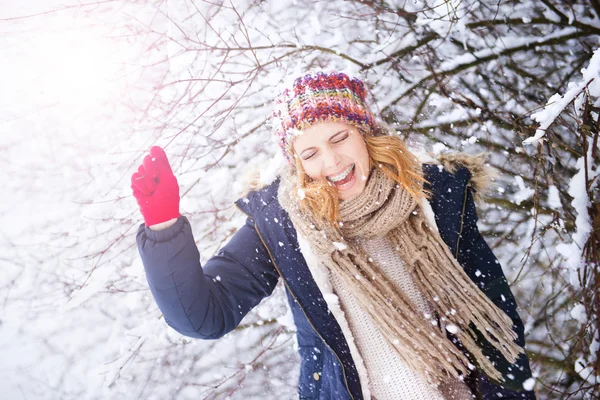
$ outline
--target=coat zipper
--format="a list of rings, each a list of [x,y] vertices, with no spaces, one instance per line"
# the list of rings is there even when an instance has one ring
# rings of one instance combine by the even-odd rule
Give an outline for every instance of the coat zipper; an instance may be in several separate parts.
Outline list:
[[[289,286],[286,280],[275,262],[270,250],[266,244],[257,226],[256,222],[253,218],[238,207],[238,208],[254,222],[254,227],[260,239],[268,253],[271,260],[279,275],[281,276],[286,287],[304,314],[307,320],[313,329],[321,339],[323,342],[336,357],[338,360],[342,368],[345,384],[348,392],[352,400],[354,400],[354,396],[352,394],[348,384],[346,373],[344,366],[340,358],[334,350],[333,350],[315,327],[304,309],[301,304],[297,299],[294,293]]]
[[[464,190],[463,203],[461,216],[460,221],[460,226],[459,233],[456,244],[455,257],[458,261],[458,257],[460,241],[463,230],[464,224],[464,219],[468,194],[468,190],[471,184],[472,183],[468,182],[467,183]]]

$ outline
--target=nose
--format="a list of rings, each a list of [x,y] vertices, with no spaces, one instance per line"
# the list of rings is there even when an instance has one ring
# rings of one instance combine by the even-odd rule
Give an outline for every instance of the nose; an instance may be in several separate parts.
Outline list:
[[[340,158],[336,151],[333,150],[329,148],[327,148],[322,152],[323,166],[326,170],[330,170],[335,169],[339,166],[340,160]]]

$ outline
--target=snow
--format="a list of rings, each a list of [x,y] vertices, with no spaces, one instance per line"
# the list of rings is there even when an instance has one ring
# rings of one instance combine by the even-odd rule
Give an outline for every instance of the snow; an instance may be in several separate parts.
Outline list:
[[[585,357],[580,357],[575,361],[574,368],[575,372],[588,383],[594,385],[600,383],[600,377],[593,374],[593,368],[591,363],[589,363]]]
[[[203,264],[218,250],[247,219],[232,204],[247,187],[242,183],[246,172],[262,185],[273,182],[286,162],[271,134],[270,101],[283,85],[310,69],[341,70],[364,78],[370,89],[368,99],[376,113],[384,110],[411,150],[432,148],[434,153],[492,151],[490,163],[503,168],[502,187],[479,207],[480,225],[509,279],[531,339],[528,350],[560,361],[571,344],[569,331],[579,331],[587,316],[582,305],[569,297],[579,289],[583,247],[592,228],[587,208],[591,203],[585,189],[585,172],[593,180],[598,170],[591,162],[586,172],[582,161],[555,149],[561,167],[542,177],[548,193],[539,192],[541,206],[558,212],[559,220],[540,212],[535,219],[520,207],[505,204],[507,196],[517,205],[531,199],[533,169],[527,161],[538,156],[536,147],[520,145],[519,134],[489,120],[489,111],[523,121],[532,113],[540,127],[524,144],[541,143],[548,128],[559,133],[567,146],[579,146],[565,125],[579,119],[587,90],[597,107],[599,90],[600,55],[597,49],[589,60],[582,60],[583,46],[598,46],[596,39],[585,36],[557,45],[538,45],[579,31],[575,25],[536,24],[542,16],[558,21],[556,14],[530,2],[497,3],[493,11],[498,25],[470,29],[469,24],[489,17],[479,1],[442,0],[393,2],[419,20],[410,30],[404,16],[372,9],[372,2],[319,2],[306,8],[301,2],[164,2],[3,1],[0,86],[0,168],[3,170],[2,230],[0,231],[0,398],[290,398],[297,395],[297,345],[284,287],[280,282],[273,294],[243,319],[240,329],[215,342],[189,339],[167,327],[145,281],[145,272],[134,241],[141,219],[128,179],[151,145],[164,146],[182,189],[181,212],[189,218]],[[594,382],[598,335],[590,330],[591,344],[573,357],[580,381]],[[598,28],[600,21],[575,4],[562,8],[569,19]],[[533,365],[540,371],[538,391],[553,387],[552,377],[562,376],[556,365]],[[541,309],[549,297],[567,305],[541,324]],[[437,32],[426,48],[375,64]],[[552,89],[573,71],[572,65],[585,65],[564,89]],[[323,293],[330,307],[341,313],[334,293]],[[528,262],[521,262],[534,234],[534,222],[538,223]],[[560,165],[544,152],[541,162]],[[431,208],[425,210],[432,227],[436,226]],[[519,20],[525,24],[504,26],[502,21]],[[544,85],[527,76],[544,76]],[[563,344],[558,350],[548,336]],[[516,65],[527,73],[522,74],[510,67]]]
[[[299,188],[298,188],[297,192],[299,201],[300,200],[303,200],[305,197],[305,191],[303,189]]]
[[[432,146],[432,150],[433,154],[437,154],[436,155],[444,152],[447,148],[447,146],[443,143],[436,143]]]
[[[526,186],[522,177],[520,176],[515,176],[515,180],[519,189],[520,190],[513,195],[513,201],[517,204],[521,204],[525,200],[529,199],[535,192],[533,189]]]
[[[464,34],[466,30],[464,23],[456,18],[457,15],[461,15],[464,11],[461,6],[461,1],[457,0],[446,1],[444,0],[436,0],[430,3],[430,5],[433,14],[428,17],[423,14],[417,14],[416,25],[425,25],[443,37],[447,35],[450,31],[455,29],[463,34],[463,44],[466,45]]]
[[[569,104],[581,96],[586,88],[592,93],[598,95],[600,94],[600,48],[595,50],[587,68],[581,69],[582,78],[579,82],[568,84],[569,89],[564,95],[556,94],[551,97],[544,108],[536,113],[532,114],[531,118],[540,124],[536,131],[535,135],[523,141],[523,144],[528,145],[538,143],[544,136],[547,130]]]
[[[291,309],[288,308],[288,312],[282,316],[279,316],[277,319],[278,323],[285,327],[289,330],[292,331],[296,331],[296,327]]]
[[[548,206],[553,209],[555,210],[559,210],[563,207],[560,201],[559,192],[556,186],[554,185],[550,185],[548,189]]]
[[[449,324],[445,326],[445,328],[449,333],[453,334],[457,334],[459,330],[459,329],[456,325],[452,324]]]
[[[265,185],[271,184],[275,180],[278,175],[280,170],[283,166],[286,161],[281,152],[277,151],[274,156],[269,162],[269,163],[265,168],[260,171],[260,182]]]
[[[501,53],[501,52],[517,48],[523,46],[533,46],[537,43],[539,43],[559,37],[568,35],[575,32],[575,28],[567,28],[542,37],[534,38],[517,36],[513,37],[503,37],[497,41],[496,45],[493,47],[480,50],[473,53],[466,53],[461,56],[453,58],[451,61],[442,62],[441,71],[451,71],[463,65],[472,63],[477,60]]]
[[[578,171],[572,178],[569,187],[568,193],[574,199],[570,202],[577,213],[576,222],[576,230],[572,237],[572,243],[562,243],[557,246],[557,251],[564,257],[566,266],[569,270],[568,277],[570,283],[578,288],[578,271],[582,263],[583,247],[588,238],[592,228],[590,217],[588,212],[589,200],[586,184],[586,175],[591,181],[600,173],[589,165],[586,172],[584,157],[580,157],[577,162],[576,167]],[[591,147],[588,155],[591,159]]]
[[[533,378],[528,378],[523,384],[523,388],[528,391],[532,391],[534,389],[535,383],[535,379]]]
[[[345,250],[347,249],[347,245],[343,243],[339,242],[332,242],[332,243],[336,249],[336,250],[341,251]]]
[[[570,313],[571,317],[576,320],[583,324],[587,323],[587,316],[586,312],[585,307],[583,304],[577,304],[571,309]]]

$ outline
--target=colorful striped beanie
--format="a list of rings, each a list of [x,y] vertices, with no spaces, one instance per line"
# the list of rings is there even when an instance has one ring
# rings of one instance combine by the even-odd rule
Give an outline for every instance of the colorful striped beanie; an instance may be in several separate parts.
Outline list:
[[[366,88],[363,82],[357,78],[351,78],[343,73],[326,73],[320,72],[313,75],[308,74],[295,80],[292,88],[284,90],[274,101],[273,120],[274,132],[285,157],[293,165],[293,156],[292,145],[294,138],[299,132],[316,123],[326,121],[343,121],[371,133],[375,130],[376,124],[374,116],[365,101],[366,93]]]

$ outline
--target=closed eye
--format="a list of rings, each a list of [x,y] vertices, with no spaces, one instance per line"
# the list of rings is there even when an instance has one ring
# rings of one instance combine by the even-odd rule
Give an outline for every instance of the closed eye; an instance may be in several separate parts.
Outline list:
[[[315,151],[311,153],[310,153],[307,155],[303,156],[303,160],[305,160],[305,161],[313,157],[317,152]]]
[[[345,131],[338,132],[329,139],[331,143],[336,144],[342,142],[348,138],[349,137],[349,133],[347,130],[343,130]],[[301,156],[304,161],[306,161],[310,159],[315,155],[317,154],[318,150],[316,150],[312,152]]]
[[[332,143],[339,143],[343,141],[349,137],[349,133],[346,131],[344,131],[337,135],[336,135],[330,139]]]

